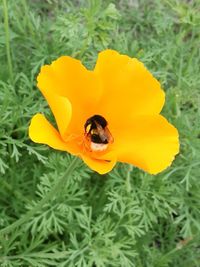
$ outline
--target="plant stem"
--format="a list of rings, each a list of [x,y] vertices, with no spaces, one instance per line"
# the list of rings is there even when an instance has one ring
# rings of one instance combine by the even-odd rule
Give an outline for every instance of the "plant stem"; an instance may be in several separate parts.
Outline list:
[[[13,72],[11,56],[10,46],[10,42],[9,27],[8,13],[7,2],[6,0],[3,0],[4,17],[5,36],[6,44],[6,51],[8,64],[9,74],[11,81],[12,83],[13,81]]]
[[[126,184],[127,192],[130,193],[131,191],[131,186],[130,179],[131,173],[133,169],[133,166],[132,165],[128,165],[127,172],[126,180]]]
[[[78,164],[79,162],[79,158],[77,157],[75,157],[72,161],[70,165],[68,167],[65,173],[61,179],[55,185],[46,195],[34,208],[29,211],[21,218],[16,221],[10,225],[1,230],[0,231],[0,236],[9,232],[22,224],[28,220],[39,210],[50,200],[54,197],[52,196],[58,195],[61,190],[65,184],[65,179],[66,181],[67,177],[71,175]]]

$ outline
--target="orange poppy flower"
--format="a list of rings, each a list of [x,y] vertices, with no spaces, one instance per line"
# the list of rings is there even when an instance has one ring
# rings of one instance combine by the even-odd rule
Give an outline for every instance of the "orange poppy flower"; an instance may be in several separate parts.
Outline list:
[[[95,68],[91,71],[85,68],[80,61],[68,56],[63,56],[54,61],[51,65],[46,65],[42,67],[40,73],[37,78],[39,88],[46,99],[54,115],[57,124],[58,130],[53,127],[43,114],[38,113],[32,119],[29,129],[29,136],[34,142],[46,144],[55,149],[65,151],[78,156],[92,169],[101,174],[109,172],[115,165],[117,161],[130,163],[152,174],[156,174],[160,172],[170,165],[179,150],[178,132],[175,127],[168,122],[163,116],[159,114],[163,106],[165,99],[165,95],[158,82],[139,60],[122,55],[115,51],[111,50],[106,50],[99,53]]]

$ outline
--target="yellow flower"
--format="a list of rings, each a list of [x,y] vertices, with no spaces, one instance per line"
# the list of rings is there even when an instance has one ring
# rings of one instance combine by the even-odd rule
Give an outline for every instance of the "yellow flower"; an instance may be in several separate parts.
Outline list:
[[[54,115],[57,124],[58,130],[53,127],[43,114],[36,114],[32,119],[29,129],[29,136],[34,142],[46,144],[55,149],[65,151],[78,156],[92,169],[102,174],[109,172],[115,165],[117,161],[130,163],[152,174],[156,174],[160,172],[170,165],[179,150],[178,132],[175,127],[168,122],[163,116],[159,114],[164,104],[165,99],[165,95],[158,82],[139,60],[122,55],[115,51],[111,50],[106,50],[99,53],[96,65],[93,71],[88,70],[82,65],[80,61],[68,56],[63,56],[59,58],[50,65],[43,66],[37,78],[39,88],[46,99]]]

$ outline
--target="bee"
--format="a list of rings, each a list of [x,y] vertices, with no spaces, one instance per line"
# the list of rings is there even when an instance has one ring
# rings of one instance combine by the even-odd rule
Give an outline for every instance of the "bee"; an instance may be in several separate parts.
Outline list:
[[[101,116],[99,115],[95,115],[93,116],[87,120],[84,126],[85,132],[85,138],[87,141],[87,145],[88,143],[91,150],[92,151],[104,151],[108,146],[108,144],[113,142],[113,138],[107,126],[108,125],[107,121]]]

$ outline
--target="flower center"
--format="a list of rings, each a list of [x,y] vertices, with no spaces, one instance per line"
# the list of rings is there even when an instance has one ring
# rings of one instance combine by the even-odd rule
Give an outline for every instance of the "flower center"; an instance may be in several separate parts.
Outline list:
[[[84,126],[85,132],[85,142],[87,148],[88,146],[91,151],[103,151],[108,148],[108,144],[113,142],[113,138],[107,126],[108,124],[104,117],[103,117],[100,115],[94,115],[87,120]]]

